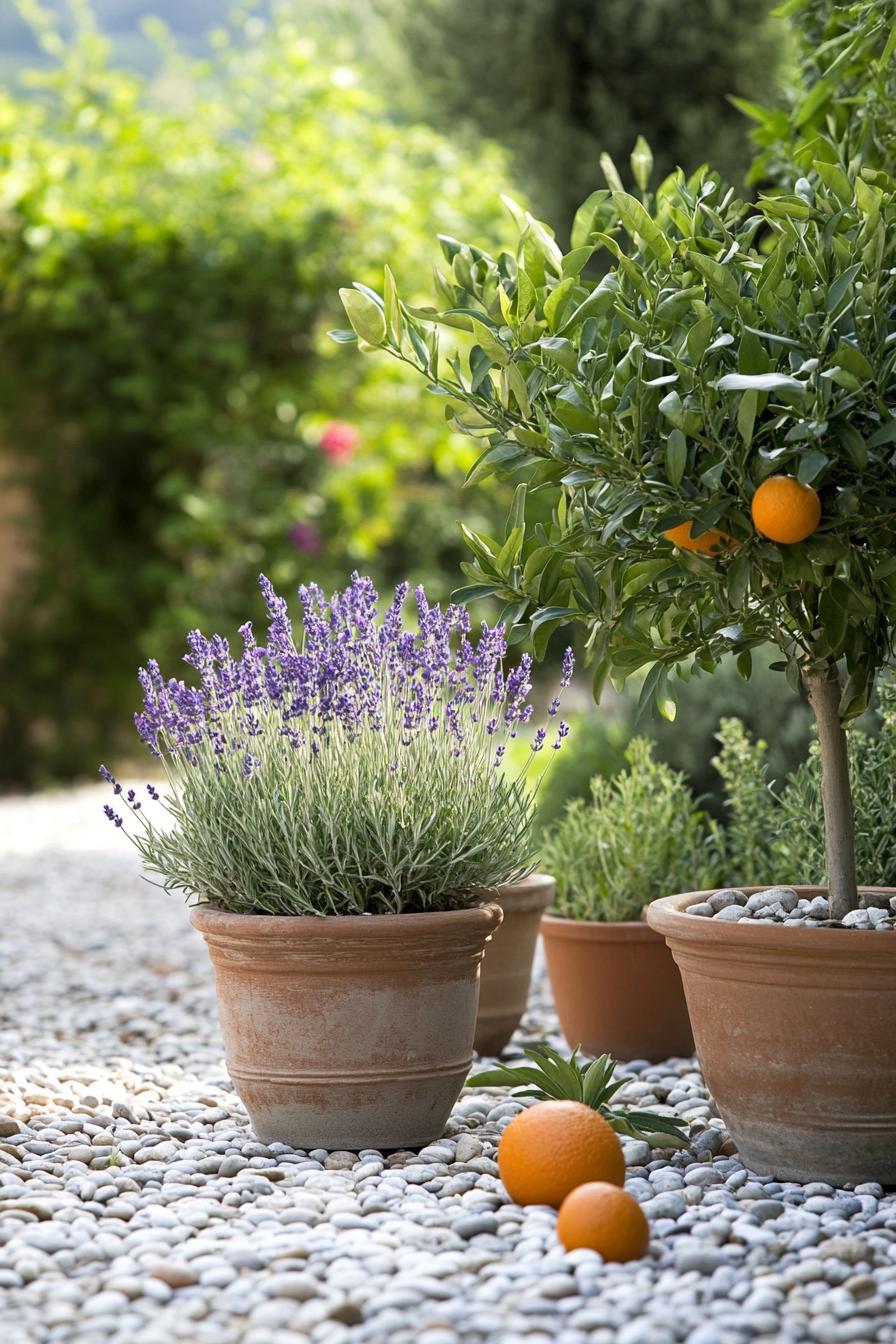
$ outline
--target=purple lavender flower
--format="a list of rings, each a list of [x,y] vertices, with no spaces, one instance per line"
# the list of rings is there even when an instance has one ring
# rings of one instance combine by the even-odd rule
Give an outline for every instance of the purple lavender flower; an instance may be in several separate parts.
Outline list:
[[[226,762],[237,755],[237,776],[251,779],[261,762],[247,744],[283,737],[283,749],[303,752],[309,760],[319,757],[333,732],[355,741],[361,734],[395,727],[395,744],[409,749],[420,734],[445,734],[455,757],[479,761],[485,741],[502,736],[512,738],[532,718],[530,655],[505,673],[506,642],[504,628],[483,625],[477,637],[471,637],[469,615],[463,607],[431,605],[422,587],[415,590],[416,625],[407,628],[402,615],[410,587],[400,583],[382,617],[376,590],[369,579],[354,573],[348,588],[327,598],[314,583],[301,588],[302,621],[299,635],[294,632],[287,605],[263,574],[259,582],[269,615],[266,642],[258,644],[250,622],[241,625],[242,653],[235,658],[226,639],[190,631],[186,660],[197,675],[198,685],[164,677],[153,660],[139,674],[145,702],[134,722],[153,754],[171,759],[180,769],[211,759],[222,778],[233,779]],[[562,688],[572,675],[572,652],[564,655]],[[122,790],[105,766],[100,773],[118,794]],[[494,763],[501,764],[506,745],[495,742]],[[547,730],[539,729],[532,750],[543,747]],[[559,696],[550,704],[549,717],[557,715]]]

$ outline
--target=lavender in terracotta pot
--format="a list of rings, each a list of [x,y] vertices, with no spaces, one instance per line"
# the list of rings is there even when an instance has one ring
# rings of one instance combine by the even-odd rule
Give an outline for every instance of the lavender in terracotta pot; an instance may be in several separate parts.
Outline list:
[[[154,661],[139,674],[145,698],[136,726],[168,777],[166,796],[147,790],[164,815],[161,824],[103,768],[117,798],[105,808],[115,825],[125,824],[149,872],[194,899],[193,922],[207,940],[215,969],[229,1071],[261,1137],[306,1147],[383,1148],[424,1144],[440,1133],[470,1067],[481,956],[501,910],[481,903],[485,892],[531,872],[529,841],[533,799],[525,768],[513,775],[502,766],[509,740],[531,733],[529,762],[560,745],[568,732],[553,701],[546,724],[533,732],[529,657],[505,672],[505,632],[485,626],[474,639],[465,609],[431,607],[418,587],[414,628],[402,619],[409,586],[401,584],[383,615],[371,580],[355,575],[346,591],[327,599],[314,584],[301,590],[302,631],[294,632],[286,602],[261,578],[269,619],[266,644],[258,644],[249,623],[241,627],[242,652],[234,657],[226,640],[191,632],[186,660],[195,671],[194,685],[164,677]]]

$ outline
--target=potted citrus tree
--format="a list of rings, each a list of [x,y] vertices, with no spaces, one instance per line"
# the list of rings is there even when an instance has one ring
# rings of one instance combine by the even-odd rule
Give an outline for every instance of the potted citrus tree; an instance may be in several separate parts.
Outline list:
[[[826,831],[828,927],[797,927],[686,915],[694,893],[668,897],[650,909],[650,923],[667,938],[681,968],[699,1055],[710,1086],[748,1165],[788,1176],[896,1180],[896,1039],[892,1033],[896,939],[885,933],[843,926],[860,905],[845,728],[868,705],[875,679],[892,653],[896,608],[896,337],[896,187],[884,173],[841,164],[837,147],[816,139],[793,190],[745,204],[712,173],[674,174],[649,195],[650,150],[640,142],[631,161],[641,198],[626,191],[613,164],[605,163],[609,189],[594,192],[577,215],[570,252],[562,252],[550,230],[511,203],[519,242],[498,258],[445,238],[438,308],[402,304],[389,274],[382,297],[355,289],[344,297],[356,336],[419,366],[456,425],[482,440],[477,476],[501,471],[556,495],[552,526],[517,527],[501,542],[471,534],[466,596],[490,593],[506,601],[505,619],[531,635],[538,653],[561,622],[583,624],[596,685],[641,676],[641,701],[673,717],[675,677],[703,676],[733,651],[746,678],[754,647],[772,643],[791,691],[806,693],[818,723]],[[611,269],[597,283],[582,277],[596,249],[610,252]],[[444,328],[464,332],[444,351]]]
[[[555,878],[558,893],[552,909],[543,917],[541,929],[554,999],[563,1032],[571,1046],[581,1045],[589,1054],[658,1061],[693,1054],[694,1045],[680,974],[663,938],[644,919],[645,905],[682,883],[703,887],[719,879],[723,863],[719,835],[694,799],[684,776],[654,758],[651,742],[637,737],[628,747],[626,768],[611,779],[595,776],[589,799],[571,799],[560,819],[547,832],[541,846],[542,862]]]
[[[270,621],[264,646],[256,642],[250,623],[241,626],[242,652],[234,657],[226,640],[191,632],[186,660],[196,672],[192,684],[165,678],[153,661],[139,674],[146,699],[136,727],[168,778],[164,796],[152,785],[143,799],[102,770],[114,793],[105,813],[134,840],[148,872],[194,901],[190,918],[207,942],[215,973],[228,1069],[260,1139],[309,1148],[417,1147],[439,1135],[470,1070],[482,950],[502,915],[487,893],[531,871],[529,839],[533,795],[522,774],[502,769],[506,746],[531,720],[529,658],[506,670],[504,631],[487,627],[473,640],[465,609],[432,607],[418,588],[416,622],[404,622],[405,584],[382,614],[372,582],[355,575],[348,589],[328,599],[313,585],[302,589],[303,629],[295,635],[286,602],[261,578]],[[531,738],[533,755],[552,744],[543,726]]]

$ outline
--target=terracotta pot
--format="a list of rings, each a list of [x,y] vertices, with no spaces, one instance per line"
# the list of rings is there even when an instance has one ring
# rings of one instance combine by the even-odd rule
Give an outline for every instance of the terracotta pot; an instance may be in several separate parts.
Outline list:
[[[205,906],[193,907],[190,920],[205,938],[216,975],[218,1006],[228,1070],[261,1141],[278,1141],[303,1149],[416,1148],[440,1136],[471,1068],[480,965],[486,940],[501,922],[501,910],[496,904],[443,913],[372,916],[303,917],[243,916]]]
[[[520,882],[498,888],[493,898],[503,911],[503,921],[488,945],[481,970],[479,1006],[474,1044],[478,1055],[499,1055],[518,1025],[527,1004],[535,947],[542,913],[553,901],[555,889],[554,879],[544,874],[534,874]]]
[[[896,933],[726,922],[684,914],[684,909],[711,894],[703,891],[673,896],[654,902],[647,911],[651,926],[664,935],[680,968],[705,1079],[746,1165],[758,1173],[799,1181],[896,1183]],[[827,894],[822,887],[797,887],[801,895]],[[880,889],[885,902],[894,889]]]
[[[693,1054],[693,1040],[679,972],[662,938],[643,921],[608,923],[576,920],[545,914],[541,928],[555,1004],[563,1033],[571,1047],[580,1044],[587,1053],[597,1055],[607,1052],[622,1060],[644,1059],[654,1061]]]

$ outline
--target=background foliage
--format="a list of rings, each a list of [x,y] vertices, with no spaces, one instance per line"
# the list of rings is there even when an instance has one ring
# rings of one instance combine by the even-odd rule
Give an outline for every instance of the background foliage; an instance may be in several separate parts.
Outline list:
[[[61,63],[27,79],[28,94],[0,94],[0,433],[5,463],[27,479],[33,529],[25,544],[31,563],[2,619],[0,769],[5,780],[34,780],[90,768],[129,728],[134,666],[146,653],[169,656],[192,625],[234,628],[260,567],[286,588],[309,576],[332,585],[357,564],[386,579],[410,570],[438,596],[449,588],[461,553],[455,522],[459,513],[490,516],[481,497],[459,492],[472,453],[401,371],[358,360],[325,340],[345,274],[378,275],[383,257],[398,246],[416,283],[426,284],[431,232],[445,226],[496,239],[506,168],[498,152],[484,145],[468,156],[425,127],[405,127],[397,138],[382,101],[362,87],[356,70],[329,63],[287,18],[267,29],[252,22],[232,43],[221,33],[213,61],[188,63],[173,50],[165,57],[165,98],[141,76],[108,66],[104,42],[89,34],[60,52]],[[326,426],[349,415],[351,426],[335,445]]]
[[[773,96],[787,30],[769,17],[770,0],[643,0],[635,6],[628,0],[494,0],[485,6],[474,0],[373,0],[394,36],[411,77],[404,82],[415,114],[443,128],[471,127],[511,147],[518,172],[539,215],[553,220],[563,241],[575,209],[596,185],[598,157],[604,151],[623,162],[639,133],[651,143],[662,175],[679,165],[689,171],[708,161],[725,174],[739,179],[750,160],[742,119],[727,97],[736,93],[762,103]]]

